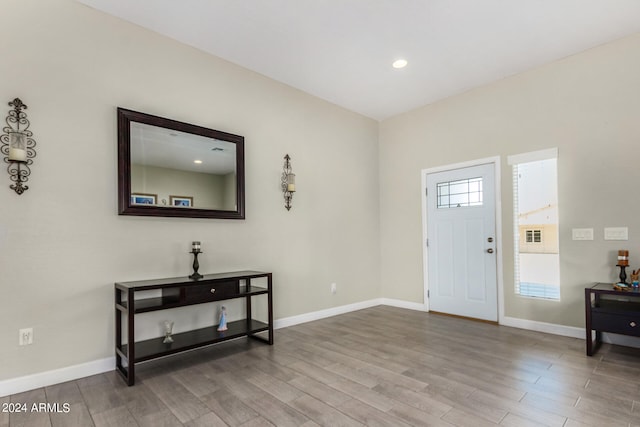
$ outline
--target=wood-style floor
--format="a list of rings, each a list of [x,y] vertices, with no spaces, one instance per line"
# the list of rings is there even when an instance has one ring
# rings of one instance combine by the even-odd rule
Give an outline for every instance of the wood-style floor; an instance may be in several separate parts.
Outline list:
[[[640,426],[640,350],[604,345],[594,357],[585,356],[585,341],[384,306],[380,306],[276,331],[274,347],[243,339],[139,365],[136,386],[126,387],[115,371],[0,399],[0,403],[54,403],[70,405],[70,413],[0,413],[0,427],[35,426],[271,426],[427,426],[581,426]]]

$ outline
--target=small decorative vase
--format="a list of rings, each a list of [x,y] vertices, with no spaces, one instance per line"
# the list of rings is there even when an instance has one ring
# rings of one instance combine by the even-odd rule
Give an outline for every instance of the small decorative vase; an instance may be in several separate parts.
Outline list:
[[[173,321],[166,321],[164,322],[165,328],[165,337],[163,341],[163,343],[173,343],[174,341],[172,337],[172,331],[174,323]]]

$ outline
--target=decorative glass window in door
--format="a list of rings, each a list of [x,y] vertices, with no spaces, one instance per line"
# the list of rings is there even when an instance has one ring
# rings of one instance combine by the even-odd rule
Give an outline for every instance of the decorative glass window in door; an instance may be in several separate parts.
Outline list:
[[[482,187],[483,181],[481,177],[467,179],[438,183],[437,186],[437,209],[448,208],[455,208],[477,206],[482,206],[483,202],[483,189]]]

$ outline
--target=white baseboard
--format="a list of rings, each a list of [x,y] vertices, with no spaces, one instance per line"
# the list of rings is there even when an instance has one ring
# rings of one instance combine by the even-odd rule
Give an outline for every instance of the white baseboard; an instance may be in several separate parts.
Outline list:
[[[0,381],[0,397],[61,383],[114,370],[115,364],[115,356],[107,358],[67,367],[6,380]]]
[[[557,335],[585,339],[585,329],[581,328],[555,324],[510,317],[503,317],[500,322],[500,325],[541,332]]]
[[[278,329],[330,317],[355,311],[380,305],[382,304],[382,299],[380,298],[370,300],[346,305],[345,305],[299,315],[278,319],[274,321],[274,329]]]
[[[421,303],[408,302],[408,301],[393,299],[386,298],[382,298],[380,304],[390,306],[412,310],[425,312],[426,308],[425,304]]]
[[[385,305],[419,311],[426,311],[425,304],[417,303],[394,299],[384,298],[378,298],[357,303],[340,306],[318,311],[303,314],[280,319],[274,321],[274,329],[278,329],[334,316],[380,305]]]

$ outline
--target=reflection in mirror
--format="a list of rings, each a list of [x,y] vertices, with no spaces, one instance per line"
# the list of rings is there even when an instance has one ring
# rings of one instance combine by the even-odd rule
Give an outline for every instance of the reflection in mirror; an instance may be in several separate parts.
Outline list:
[[[118,108],[119,128],[119,151],[121,171],[120,176],[120,214],[132,215],[175,216],[221,218],[244,218],[243,202],[244,198],[243,137]]]
[[[156,203],[162,206],[171,206],[232,211],[236,210],[236,164],[235,143],[208,138],[183,132],[132,122],[130,126],[131,134],[131,194],[149,193],[157,195]]]

